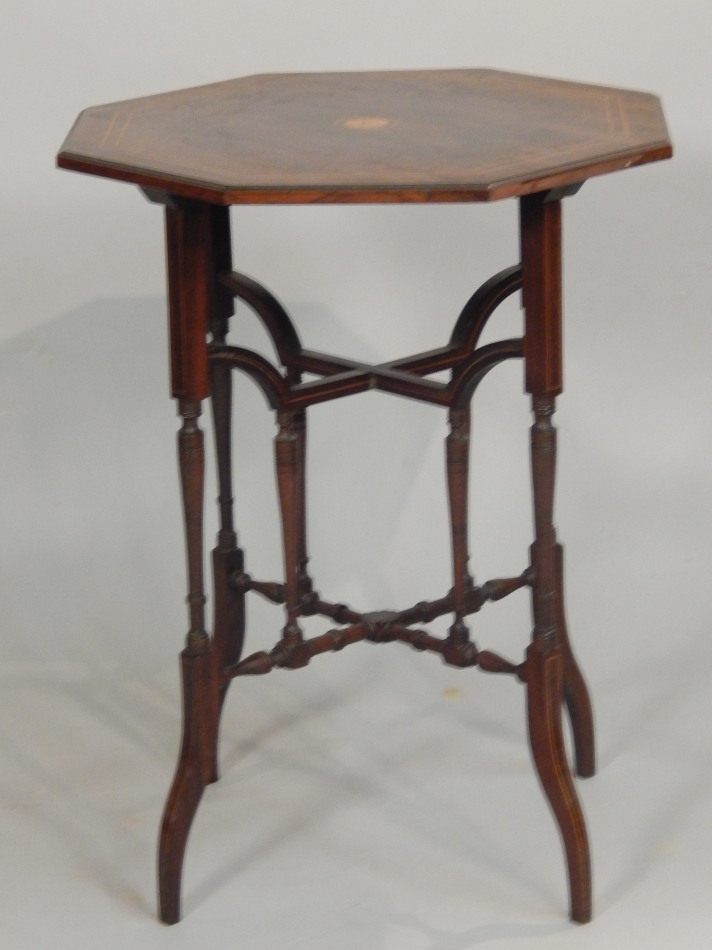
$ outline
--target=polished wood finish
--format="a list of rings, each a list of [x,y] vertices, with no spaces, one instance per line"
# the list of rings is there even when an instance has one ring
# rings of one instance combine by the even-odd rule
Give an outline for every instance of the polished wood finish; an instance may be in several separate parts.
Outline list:
[[[563,692],[563,659],[560,651],[548,649],[544,642],[536,639],[528,648],[526,656],[526,674],[529,741],[536,770],[559,827],[563,841],[568,874],[571,919],[578,923],[587,923],[592,917],[590,856],[585,822],[566,757],[561,716]]]
[[[592,911],[590,857],[585,823],[567,761],[563,737],[562,708],[565,695],[573,718],[578,774],[592,775],[595,755],[590,699],[568,641],[563,610],[562,550],[556,539],[553,514],[554,506],[557,439],[553,420],[557,395],[562,389],[561,214],[561,202],[545,195],[523,197],[520,202],[522,265],[522,294],[525,311],[525,342],[526,388],[532,395],[531,459],[535,537],[531,550],[533,627],[532,644],[527,652],[526,671],[529,736],[533,759],[544,791],[558,823],[564,845],[569,876],[571,919],[581,923],[590,921]]]
[[[177,767],[164,809],[159,836],[158,861],[158,891],[161,919],[166,923],[176,923],[180,918],[180,897],[183,862],[189,832],[205,787],[217,778],[215,770],[215,750],[217,742],[218,694],[215,675],[216,665],[212,648],[209,644],[199,653],[186,646],[181,655],[183,702],[183,733]]]
[[[229,587],[229,576],[244,566],[232,525],[229,432],[230,379],[221,366],[208,368],[207,328],[211,328],[215,339],[223,341],[233,304],[215,281],[216,269],[230,263],[229,224],[226,210],[151,193],[150,198],[165,205],[172,394],[177,398],[182,423],[177,438],[186,541],[189,627],[181,660],[183,695],[183,734],[178,764],[164,810],[159,838],[159,897],[162,919],[170,923],[180,919],[180,892],[183,858],[190,828],[205,786],[218,778],[217,747],[219,717],[225,690],[219,682],[218,669],[239,659],[244,629],[244,596]],[[210,392],[209,378],[212,374],[219,479],[221,487],[221,531],[213,558],[215,593],[214,637],[206,631],[203,567],[204,437],[200,424],[203,398]]]
[[[647,94],[486,70],[258,76],[88,109],[78,119],[57,159],[60,166],[138,184],[150,200],[165,205],[172,390],[182,419],[177,443],[186,533],[189,629],[181,659],[183,690],[183,735],[177,769],[165,807],[159,842],[160,917],[169,924],[179,920],[181,875],[188,834],[205,786],[217,778],[218,727],[226,691],[234,678],[306,666],[315,657],[361,642],[402,643],[438,655],[450,665],[512,676],[525,685],[529,741],[533,762],[562,837],[568,874],[571,919],[583,923],[591,917],[591,874],[587,833],[564,745],[563,707],[571,719],[577,774],[590,777],[595,769],[593,718],[588,690],[572,650],[564,613],[563,552],[554,528],[556,437],[553,416],[562,387],[561,204],[589,177],[670,156],[671,148],[658,99]],[[485,201],[518,197],[521,261],[487,280],[464,305],[446,346],[375,365],[305,349],[285,307],[263,285],[232,269],[228,205],[240,203]],[[308,572],[306,505],[307,410],[320,403],[375,389],[446,408],[450,429],[445,446],[454,586],[442,596],[401,609],[363,612],[320,596]],[[505,360],[522,359],[533,415],[530,439],[534,532],[528,563],[520,575],[477,583],[469,571],[468,487],[470,450],[470,404],[484,376]],[[231,419],[233,370],[241,370],[259,387],[276,416],[275,461],[283,535],[284,577],[278,581],[257,579],[247,572],[233,519]],[[529,588],[533,615],[532,639],[521,663],[474,644],[466,620],[484,605]],[[200,412],[207,396],[212,402],[221,525],[212,555],[214,602],[213,635],[206,630],[203,573],[204,451]],[[242,656],[245,633],[245,598],[251,591],[284,608],[284,625],[274,647]],[[278,365],[227,339],[236,297],[256,312],[273,343]],[[480,345],[482,331],[499,304],[521,289],[524,312],[524,336]],[[335,626],[320,636],[305,637],[299,619],[314,615],[328,618]],[[447,613],[453,617],[446,637],[435,636],[426,626]],[[430,377],[448,370],[448,381]]]
[[[561,202],[547,200],[547,196],[533,195],[520,200],[521,251],[523,264],[522,301],[525,313],[525,385],[528,393],[558,395],[563,389],[562,345],[561,262]]]
[[[483,201],[547,191],[615,170],[668,157],[672,152],[659,100],[647,94],[491,70],[477,70],[261,75],[91,108],[81,114],[61,149],[58,163],[63,167],[122,180],[213,203],[229,204],[252,203]]]
[[[211,209],[208,205],[178,201],[166,196],[166,237],[171,358],[171,376],[172,394],[176,399],[199,402],[209,396],[208,368],[206,340],[210,310],[211,288],[209,281],[211,273]]]

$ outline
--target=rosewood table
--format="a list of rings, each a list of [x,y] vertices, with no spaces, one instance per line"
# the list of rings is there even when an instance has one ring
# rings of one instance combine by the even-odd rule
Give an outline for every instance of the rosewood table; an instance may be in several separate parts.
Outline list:
[[[582,923],[591,917],[591,872],[586,827],[564,748],[562,716],[564,704],[571,719],[576,773],[585,777],[594,773],[594,740],[590,697],[571,648],[564,617],[562,551],[553,524],[556,433],[552,419],[562,386],[561,205],[587,178],[670,157],[672,151],[659,101],[649,94],[487,70],[259,75],[92,108],[81,113],[58,155],[60,167],[132,183],[165,208],[172,390],[182,419],[178,447],[187,546],[189,631],[182,655],[183,737],[177,769],[165,808],[159,843],[159,915],[168,924],[179,920],[181,872],[188,833],[205,786],[217,779],[218,724],[227,687],[235,677],[306,666],[314,656],[361,641],[401,642],[439,654],[447,664],[515,675],[526,687],[529,740],[534,764],[562,836],[568,872],[571,918]],[[306,349],[284,307],[265,287],[232,269],[229,206],[242,204],[478,202],[518,198],[521,239],[521,261],[485,282],[464,305],[446,345],[375,366]],[[446,454],[454,584],[441,598],[404,609],[365,613],[321,597],[308,572],[305,508],[306,419],[309,406],[375,388],[444,407],[450,420]],[[468,567],[468,466],[471,399],[484,376],[502,361],[523,358],[526,390],[532,401],[531,455],[535,532],[527,564],[520,576],[476,583]],[[284,577],[280,582],[255,579],[247,572],[233,523],[231,472],[231,372],[245,372],[262,391],[277,417],[275,456],[283,535]],[[465,617],[523,587],[530,588],[534,629],[522,663],[514,663],[473,643]],[[204,443],[199,421],[204,399],[211,397],[218,465],[220,528],[212,559],[214,582],[212,635],[206,627],[203,570]],[[243,656],[246,594],[251,591],[285,607],[285,622],[274,648]],[[279,366],[226,340],[235,297],[257,312],[274,344]],[[479,345],[481,331],[499,303],[520,290],[524,312],[524,337]],[[323,635],[306,638],[299,619],[314,614],[329,618],[333,628]],[[435,636],[425,625],[445,613],[453,616],[446,638]],[[447,383],[430,377],[449,370]]]

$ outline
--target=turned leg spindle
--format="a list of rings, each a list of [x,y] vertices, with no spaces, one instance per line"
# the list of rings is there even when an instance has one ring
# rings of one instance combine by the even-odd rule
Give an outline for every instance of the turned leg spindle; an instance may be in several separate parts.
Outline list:
[[[232,371],[229,365],[214,360],[210,367],[211,398],[214,428],[219,492],[218,500],[220,523],[216,546],[212,553],[214,596],[214,621],[213,634],[216,656],[221,669],[238,662],[242,651],[245,627],[245,595],[231,584],[231,576],[244,571],[244,556],[238,545],[233,519],[231,414],[232,404]],[[216,343],[225,343],[225,334],[215,332],[212,339]]]
[[[282,527],[285,581],[285,599],[286,623],[282,632],[282,639],[286,646],[295,646],[303,640],[302,632],[298,621],[301,603],[299,581],[300,557],[303,553],[301,528],[303,519],[301,500],[302,491],[301,470],[301,460],[303,453],[303,444],[300,438],[298,414],[293,412],[279,412],[277,419],[279,430],[274,442],[276,468]]]
[[[474,584],[469,571],[468,532],[468,495],[470,439],[470,407],[463,408],[451,409],[449,415],[450,432],[446,440],[447,476],[451,534],[453,578],[454,619],[449,631],[449,640],[454,648],[462,651],[469,643],[469,632],[464,620],[467,610],[468,595]]]
[[[183,422],[178,437],[178,454],[185,523],[187,557],[188,591],[187,602],[189,610],[190,627],[185,645],[192,655],[199,655],[209,647],[209,638],[205,628],[205,607],[206,601],[203,578],[203,518],[205,462],[203,433],[199,425],[201,407],[199,402],[180,400],[179,409]]]
[[[298,586],[301,597],[305,597],[313,592],[313,584],[308,571],[308,564],[309,560],[307,548],[306,513],[306,462],[307,440],[307,422],[306,409],[294,412],[293,430],[297,443],[297,458],[298,472],[297,477],[298,539]]]
[[[211,387],[219,492],[218,501],[220,521],[216,547],[213,551],[214,597],[214,640],[217,657],[221,665],[227,665],[237,662],[241,653],[244,635],[244,594],[236,590],[230,583],[231,575],[244,569],[243,552],[239,549],[233,521],[231,442],[231,417],[232,383],[230,366],[216,362],[211,365]]]

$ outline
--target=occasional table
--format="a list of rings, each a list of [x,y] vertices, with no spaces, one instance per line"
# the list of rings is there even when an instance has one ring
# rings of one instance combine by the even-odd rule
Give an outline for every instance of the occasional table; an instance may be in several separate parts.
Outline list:
[[[159,848],[159,915],[168,924],[179,920],[181,874],[188,833],[205,786],[217,779],[218,725],[227,688],[235,677],[303,667],[319,655],[365,640],[381,643],[399,641],[440,655],[446,664],[512,675],[525,685],[529,741],[535,767],[560,829],[567,863],[572,920],[585,923],[591,916],[591,872],[586,827],[565,751],[562,712],[565,703],[571,721],[576,772],[580,777],[594,774],[593,720],[587,688],[573,654],[564,618],[562,549],[553,527],[556,433],[552,416],[562,387],[561,203],[589,178],[670,157],[672,150],[658,98],[649,94],[488,70],[259,75],[91,108],[81,113],[58,155],[60,167],[133,183],[165,209],[172,392],[182,419],[178,447],[187,550],[189,633],[182,653],[183,735],[179,760],[162,821]],[[444,347],[375,365],[306,349],[283,305],[263,285],[232,269],[229,206],[243,204],[480,202],[518,198],[522,259],[483,284],[466,302]],[[374,389],[444,407],[449,417],[446,456],[453,571],[451,588],[441,598],[401,609],[365,613],[321,596],[308,570],[305,505],[307,410],[315,404]],[[531,461],[535,526],[533,543],[521,575],[476,583],[468,564],[468,475],[471,400],[480,382],[498,363],[521,358],[532,406]],[[248,573],[232,519],[231,371],[245,372],[261,390],[276,415],[275,459],[283,537],[284,577],[278,581],[258,579]],[[517,663],[475,645],[465,618],[522,587],[530,589],[534,629],[523,660]],[[206,628],[203,565],[204,442],[200,419],[203,401],[210,396],[213,411],[219,487],[220,529],[212,557],[214,587],[212,633]],[[284,625],[273,649],[243,655],[246,594],[252,591],[284,607]],[[228,340],[228,328],[236,297],[257,313],[274,344],[278,365]],[[524,336],[480,345],[484,326],[502,300],[521,290]],[[299,620],[310,614],[329,618],[331,630],[306,638]],[[453,618],[446,637],[435,636],[426,625],[447,613]]]

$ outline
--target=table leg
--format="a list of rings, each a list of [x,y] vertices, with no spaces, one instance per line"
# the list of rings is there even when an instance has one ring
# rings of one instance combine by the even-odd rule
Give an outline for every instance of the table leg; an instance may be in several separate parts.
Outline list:
[[[203,401],[208,395],[207,331],[215,304],[214,292],[216,215],[211,206],[153,194],[151,200],[160,200],[166,205],[166,237],[170,325],[172,394],[177,400],[182,423],[178,436],[178,456],[184,516],[187,560],[189,629],[181,659],[183,698],[183,732],[177,768],[165,806],[160,832],[158,863],[160,917],[168,924],[180,920],[180,890],[183,860],[189,831],[205,786],[215,779],[219,692],[215,649],[205,627],[205,598],[203,574],[204,437],[199,423]]]
[[[536,770],[562,835],[568,870],[571,919],[583,923],[591,919],[591,878],[589,849],[584,818],[567,760],[563,734],[562,712],[567,679],[574,709],[579,711],[576,747],[580,765],[587,766],[584,746],[593,731],[583,724],[585,713],[579,690],[586,690],[581,677],[575,682],[573,657],[564,625],[561,547],[557,544],[553,516],[556,457],[556,431],[553,422],[557,394],[562,391],[561,340],[561,200],[549,200],[547,195],[532,195],[521,200],[521,219],[526,385],[532,396],[531,460],[535,530],[535,541],[531,550],[532,573],[533,637],[527,653],[526,675],[529,740]]]
[[[563,840],[568,870],[572,920],[583,923],[591,919],[591,879],[589,850],[585,822],[566,757],[562,718],[567,655],[564,649],[560,607],[563,597],[559,570],[560,564],[552,519],[556,449],[556,431],[552,423],[555,402],[553,398],[534,397],[535,421],[531,431],[531,445],[536,537],[532,550],[534,627],[532,643],[527,653],[527,695],[529,738],[534,762],[545,793],[558,823]]]
[[[214,649],[205,628],[205,601],[202,564],[203,542],[204,443],[202,431],[199,426],[200,403],[181,400],[179,404],[183,423],[177,439],[185,520],[188,563],[188,598],[190,627],[181,659],[183,695],[183,732],[180,755],[175,775],[164,810],[159,842],[159,895],[161,920],[172,924],[180,919],[180,889],[184,854],[191,825],[205,786],[215,780],[215,767],[218,715],[218,698]]]

